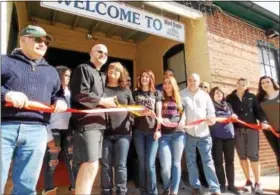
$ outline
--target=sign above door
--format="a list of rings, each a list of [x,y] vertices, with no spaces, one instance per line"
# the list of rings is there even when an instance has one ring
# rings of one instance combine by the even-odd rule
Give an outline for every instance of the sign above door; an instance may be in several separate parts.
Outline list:
[[[180,42],[185,42],[185,29],[184,24],[174,20],[167,18],[139,9],[129,6],[124,3],[116,2],[100,1],[96,1],[62,0],[58,0],[56,1],[41,1],[41,6],[47,8],[69,13],[76,15],[99,20],[105,22],[140,31],[159,36],[174,40]]]

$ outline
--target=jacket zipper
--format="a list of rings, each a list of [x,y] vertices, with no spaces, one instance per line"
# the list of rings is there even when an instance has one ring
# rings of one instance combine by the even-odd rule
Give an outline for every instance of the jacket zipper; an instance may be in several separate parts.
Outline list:
[[[35,71],[35,65],[31,65],[32,68],[31,69],[34,73]]]

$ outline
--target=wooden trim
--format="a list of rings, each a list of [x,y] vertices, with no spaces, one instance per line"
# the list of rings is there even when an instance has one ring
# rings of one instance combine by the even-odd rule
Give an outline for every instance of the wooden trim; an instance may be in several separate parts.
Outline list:
[[[78,22],[80,18],[79,16],[76,16],[75,19],[72,24],[72,29],[75,29]]]
[[[99,22],[95,22],[97,23],[93,23],[91,28],[90,29],[90,33],[94,33],[95,31],[101,23]]]
[[[137,59],[136,58],[137,49],[136,44],[108,38],[102,36],[98,36],[102,33],[93,33],[93,39],[87,39],[87,35],[88,31],[86,29],[82,29],[86,31],[82,32],[79,28],[75,28],[75,30],[72,30],[70,25],[62,25],[57,22],[55,26],[50,25],[48,20],[36,20],[37,24],[46,30],[49,34],[53,36],[54,41],[50,43],[50,47],[68,50],[88,53],[93,45],[100,43],[105,44],[108,48],[109,52],[109,56],[113,57],[126,59],[131,60]]]
[[[19,31],[23,28],[28,25],[29,21],[28,20],[28,13],[27,9],[26,2],[21,2],[15,1],[17,2],[13,2],[15,3],[16,11],[17,11],[18,25]]]
[[[57,12],[56,10],[53,10],[51,21],[51,25],[54,25],[55,23]]]
[[[132,30],[132,31],[128,33],[124,36],[123,35],[123,40],[126,41],[139,32],[135,30]]]
[[[116,26],[112,28],[109,28],[108,32],[106,34],[107,37],[111,37],[118,31],[119,27],[120,26]]]

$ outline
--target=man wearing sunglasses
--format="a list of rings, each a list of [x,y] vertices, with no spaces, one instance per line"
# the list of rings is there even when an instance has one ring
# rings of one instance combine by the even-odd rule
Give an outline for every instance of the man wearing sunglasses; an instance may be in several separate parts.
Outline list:
[[[11,55],[6,55],[2,56],[1,89],[1,147],[1,194],[3,194],[8,175],[8,172],[13,158],[12,180],[14,185],[12,194],[17,195],[30,195],[36,194],[36,185],[39,177],[47,142],[47,134],[46,125],[49,123],[50,113],[35,111],[30,111],[23,108],[29,105],[29,100],[36,101],[47,104],[54,104],[54,112],[64,112],[67,108],[59,76],[54,67],[49,65],[43,57],[46,52],[48,44],[53,38],[47,34],[45,30],[38,26],[29,25],[20,32],[20,48],[15,49]],[[4,107],[7,102],[11,103],[14,107]]]
[[[210,91],[210,86],[208,82],[202,81],[199,86],[200,88],[201,89],[207,93],[211,92]]]
[[[73,120],[76,125],[74,135],[73,165],[80,165],[79,171],[76,180],[75,193],[80,194],[87,195],[91,194],[92,186],[98,171],[99,163],[101,156],[103,137],[104,130],[106,130],[105,113],[97,114],[86,114],[72,115]],[[72,107],[78,109],[94,109],[98,107],[112,108],[116,106],[115,99],[112,97],[105,97],[104,90],[106,77],[100,70],[103,65],[107,62],[108,56],[108,51],[106,46],[102,44],[98,44],[93,46],[90,52],[90,61],[79,65],[74,71],[70,82],[71,100]]]

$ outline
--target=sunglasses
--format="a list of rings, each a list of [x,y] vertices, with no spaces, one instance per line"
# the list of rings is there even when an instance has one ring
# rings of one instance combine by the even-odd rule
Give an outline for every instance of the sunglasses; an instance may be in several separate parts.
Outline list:
[[[29,36],[28,37],[33,39],[36,43],[43,43],[44,42],[46,46],[48,46],[50,42],[47,40],[45,40],[39,37],[35,37]]]
[[[206,86],[198,86],[201,88],[208,89],[208,87]]]
[[[96,51],[100,54],[105,54],[103,55],[108,56],[108,53],[101,51],[103,50],[100,50]]]

